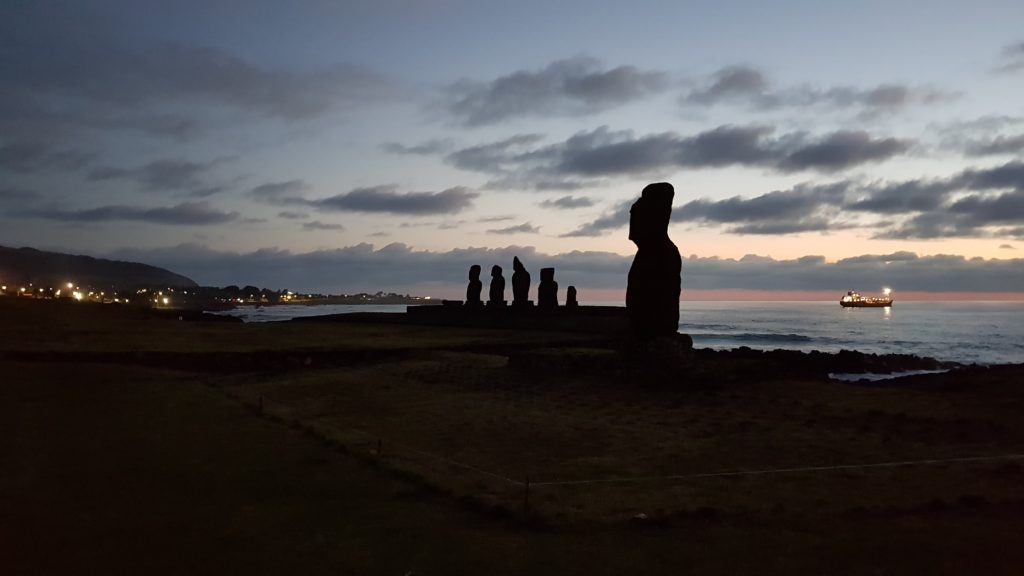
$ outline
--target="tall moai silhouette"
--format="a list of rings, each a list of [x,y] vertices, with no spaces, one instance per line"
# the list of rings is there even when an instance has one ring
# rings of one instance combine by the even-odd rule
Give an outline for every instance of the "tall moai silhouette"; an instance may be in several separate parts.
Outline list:
[[[540,282],[538,288],[538,307],[545,309],[558,308],[558,303],[557,295],[558,289],[558,284],[554,280],[555,268],[542,268],[540,271]]]
[[[482,283],[480,279],[481,269],[480,265],[472,265],[469,270],[469,282],[467,288],[465,305],[471,307],[478,307],[482,305],[481,297],[482,287]]]
[[[637,251],[628,275],[626,302],[632,332],[638,339],[647,340],[660,336],[671,336],[677,333],[679,320],[679,300],[681,289],[681,258],[677,248],[668,237],[668,227],[671,215],[674,190],[670,183],[651,183],[643,189],[641,196],[630,208],[629,239],[637,245]]]
[[[493,265],[491,272],[491,280],[489,288],[489,297],[488,306],[505,306],[506,302],[504,298],[505,280],[502,274],[503,270],[499,265]]]
[[[531,306],[532,302],[529,299],[529,291],[531,280],[530,275],[521,262],[518,257],[514,257],[513,264],[512,286],[513,294],[513,300],[512,305],[516,307],[524,307]]]

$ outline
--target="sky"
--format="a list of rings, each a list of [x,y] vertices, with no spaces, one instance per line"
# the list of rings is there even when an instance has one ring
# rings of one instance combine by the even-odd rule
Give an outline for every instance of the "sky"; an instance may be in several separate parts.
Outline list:
[[[676,189],[670,235],[683,256],[683,298],[831,297],[852,288],[939,297],[1024,298],[1024,4],[1018,1],[656,2],[407,0],[283,2],[210,0],[198,2],[6,0],[0,7],[0,244],[140,261],[169,268],[204,285],[249,285],[306,292],[397,291],[448,298],[462,294],[469,265],[502,265],[510,275],[513,255],[534,272],[553,265],[560,285],[577,285],[581,302],[621,298],[634,248],[627,238],[628,207],[648,182],[669,181]]]

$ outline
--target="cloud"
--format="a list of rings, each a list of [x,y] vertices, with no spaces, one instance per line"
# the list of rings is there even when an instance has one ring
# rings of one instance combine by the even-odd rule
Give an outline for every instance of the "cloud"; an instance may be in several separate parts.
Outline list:
[[[595,58],[578,57],[553,62],[541,70],[531,71],[521,70],[485,83],[465,80],[449,86],[444,97],[444,107],[453,118],[466,126],[478,126],[492,124],[515,117],[535,116],[584,115],[612,108],[662,92],[668,87],[667,75],[662,72],[644,71],[632,66],[622,66],[606,70]]]
[[[277,214],[280,218],[296,220],[309,218],[310,214],[304,212],[288,211],[282,211]]]
[[[199,45],[185,41],[163,42],[169,36],[140,33],[121,9],[111,6],[55,5],[50,2],[21,2],[0,4],[0,22],[7,23],[0,34],[0,65],[4,84],[0,94],[0,135],[29,141],[43,135],[61,141],[99,142],[115,131],[182,142],[206,131],[219,133],[225,126],[250,126],[255,119],[289,123],[308,122],[337,113],[344,114],[401,96],[394,82],[365,67],[346,62],[290,67],[269,65],[224,48]]]
[[[20,213],[24,216],[41,219],[74,222],[135,221],[169,225],[216,225],[238,220],[239,212],[226,212],[215,209],[205,202],[187,202],[168,207],[147,208],[138,206],[108,205],[95,208],[78,210],[68,210],[51,207],[26,210]]]
[[[593,237],[601,235],[610,230],[621,228],[629,223],[629,212],[631,205],[635,202],[635,198],[631,198],[617,203],[599,217],[591,222],[585,223],[576,229],[561,235],[563,237]]]
[[[930,104],[955,98],[954,94],[927,87],[890,83],[868,88],[837,86],[822,89],[804,85],[774,89],[764,72],[749,66],[730,66],[719,70],[699,82],[700,86],[682,96],[680,102],[685,106],[712,106],[724,104],[739,104],[762,110],[770,110],[788,108],[824,107],[839,110],[857,109],[861,118],[897,111],[913,104]]]
[[[1024,223],[1024,162],[1014,161],[1002,165],[985,168],[968,168],[946,179],[936,180],[913,180],[878,186],[873,190],[865,190],[862,197],[847,203],[846,209],[864,211],[887,215],[910,215],[909,218],[879,232],[876,237],[901,239],[918,238],[973,237],[1008,235],[1014,236],[1016,228]]]
[[[527,222],[516,225],[497,229],[491,229],[486,232],[490,234],[505,235],[527,233],[538,233],[541,229]]]
[[[32,96],[42,99],[72,98],[112,114],[117,108],[142,109],[148,104],[191,103],[224,105],[261,115],[293,121],[318,117],[334,109],[369,103],[391,93],[389,83],[380,76],[362,67],[341,63],[315,70],[290,70],[265,67],[218,48],[183,44],[169,44],[130,46],[78,35],[31,40],[26,35],[8,43],[0,55],[8,85],[15,96]],[[172,131],[179,129],[181,120],[172,119]]]
[[[464,187],[453,187],[437,192],[416,192],[398,193],[395,185],[385,185],[357,188],[345,193],[318,199],[309,199],[299,194],[310,188],[302,179],[267,183],[251,189],[246,195],[258,201],[280,206],[299,206],[320,211],[331,212],[344,211],[412,215],[455,214],[472,206],[472,201],[480,195]],[[299,212],[282,212],[290,217],[296,217]]]
[[[1012,245],[1008,244],[1002,244],[998,247],[1001,249],[1009,250],[1013,250],[1017,249]]]
[[[38,202],[41,198],[39,194],[33,191],[14,188],[0,188],[0,206],[5,206],[23,208],[28,204],[32,204]]]
[[[943,206],[942,210],[921,213],[911,218],[900,226],[882,233],[880,237],[901,239],[916,238],[971,237],[1016,235],[1012,226],[1024,224],[1024,192],[1017,191],[994,196],[974,194],[961,197]]]
[[[228,189],[227,186],[218,185],[195,189],[188,193],[188,196],[194,198],[206,198],[220,193]]]
[[[978,157],[995,155],[1016,154],[1024,150],[1024,135],[1007,132],[1024,124],[1024,117],[1004,115],[986,115],[971,119],[930,124],[928,128],[939,137],[941,149],[961,153],[969,157]]]
[[[833,171],[873,162],[880,162],[904,153],[910,149],[911,141],[892,138],[873,138],[865,131],[839,131],[828,135],[816,142],[810,143],[791,152],[779,163],[783,170],[799,170],[814,169],[826,171]]]
[[[454,187],[438,192],[418,192],[398,193],[395,186],[385,185],[365,188],[358,188],[346,193],[316,200],[307,201],[308,205],[325,211],[349,211],[414,215],[441,214],[452,214],[460,212],[470,207],[479,194],[463,187]]]
[[[1000,166],[967,169],[944,179],[915,179],[900,181],[865,181],[848,179],[827,183],[805,182],[784,190],[778,190],[755,196],[735,196],[719,200],[703,198],[692,200],[676,207],[673,212],[673,223],[707,227],[722,227],[724,232],[735,234],[777,235],[859,228],[869,230],[878,238],[914,238],[1016,236],[1016,230],[1024,224],[1024,162],[1011,162]],[[597,218],[562,236],[587,237],[598,236],[628,225],[631,198],[617,204]]]
[[[21,174],[56,171],[72,171],[84,168],[93,161],[94,155],[74,149],[58,149],[35,139],[0,143],[0,171],[4,171]]]
[[[245,253],[220,252],[192,244],[153,250],[122,250],[107,256],[150,263],[187,275],[203,285],[251,284],[264,287],[322,292],[397,291],[429,295],[464,294],[466,272],[472,264],[510,266],[515,255],[531,270],[554,266],[560,285],[577,285],[585,302],[588,289],[624,289],[632,256],[593,251],[544,254],[529,246],[457,249],[445,252],[419,251],[402,244],[390,244],[378,249],[366,243],[337,249],[298,253],[271,248]],[[957,292],[968,291],[989,292],[1024,291],[1024,259],[969,259],[958,256],[920,256],[909,251],[849,258],[831,263],[816,255],[782,261],[757,255],[736,259],[691,256],[683,259],[683,299],[690,290],[739,289],[766,290],[821,290],[843,292],[851,286],[892,286],[901,291]]]
[[[464,170],[504,175],[514,171],[517,164],[523,161],[523,157],[531,151],[531,147],[544,139],[542,134],[517,134],[508,138],[494,142],[467,147],[453,152],[446,157],[446,161],[453,166]]]
[[[222,157],[208,162],[194,162],[190,161],[162,159],[153,161],[137,168],[127,169],[111,167],[97,167],[88,174],[88,179],[94,181],[125,180],[136,182],[148,190],[157,191],[177,191],[193,188],[199,188],[203,186],[202,176],[206,174],[215,166],[223,162]],[[204,188],[207,192],[211,188]]]
[[[1002,72],[1015,72],[1024,68],[1024,41],[1012,43],[1006,46],[1002,50],[1000,56],[1001,63],[997,66],[997,71]]]
[[[1024,133],[1019,135],[1011,136],[1000,135],[984,140],[974,140],[967,143],[965,151],[966,155],[971,156],[1006,155],[1018,155],[1024,151]]]
[[[728,232],[739,234],[769,234],[776,235],[836,229],[841,226],[836,220],[849,185],[846,181],[825,185],[800,184],[788,190],[771,192],[752,198],[747,199],[737,196],[719,201],[700,199],[688,202],[673,211],[673,221],[681,223],[696,223],[710,225],[729,224]]]
[[[762,72],[753,68],[745,66],[731,66],[720,70],[710,76],[704,88],[695,90],[685,96],[686,101],[707,105],[714,104],[724,100],[736,99],[763,98],[768,87],[768,83]]]
[[[345,229],[343,225],[334,223],[324,223],[318,220],[313,220],[315,221],[307,222],[302,224],[302,229],[309,231],[320,231],[327,230],[336,231]]]
[[[758,125],[738,126],[725,125],[690,136],[667,132],[636,136],[630,130],[614,131],[605,126],[589,131],[578,132],[564,141],[548,145],[539,145],[541,137],[535,134],[520,134],[508,139],[457,150],[446,157],[447,162],[460,169],[485,173],[497,177],[490,185],[511,188],[539,188],[542,183],[569,183],[573,189],[582,181],[594,185],[605,178],[639,177],[664,178],[683,168],[716,168],[734,166],[760,167],[780,172],[806,171],[835,172],[866,164],[878,163],[906,152],[911,147],[912,141],[894,138],[876,138],[863,131],[839,131],[815,137],[799,132],[773,136],[773,127]]]
[[[416,145],[409,146],[393,142],[385,143],[382,147],[385,151],[396,154],[405,155],[417,155],[432,156],[446,153],[454,148],[454,142],[450,139],[431,139]]]
[[[250,198],[262,202],[277,205],[303,204],[307,201],[299,195],[310,188],[304,180],[296,179],[287,181],[266,183],[255,187],[249,190],[247,194]]]
[[[950,180],[964,189],[979,190],[987,190],[1014,189],[1020,191],[1024,190],[1024,161],[1016,160],[998,166],[981,169],[966,169]]]
[[[922,179],[888,183],[878,183],[860,190],[854,199],[848,201],[844,207],[851,210],[887,214],[899,214],[934,210],[940,207],[957,187],[957,182],[948,180],[926,180]]]
[[[563,196],[559,198],[541,201],[538,205],[544,208],[549,208],[565,210],[590,207],[594,205],[593,201],[589,197],[581,196]]]

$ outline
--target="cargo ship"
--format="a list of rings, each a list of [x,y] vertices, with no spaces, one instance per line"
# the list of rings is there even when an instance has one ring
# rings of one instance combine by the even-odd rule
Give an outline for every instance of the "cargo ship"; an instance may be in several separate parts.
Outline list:
[[[846,295],[841,298],[839,302],[842,307],[888,307],[892,306],[894,300],[891,295],[891,289],[885,288],[882,296],[865,297],[855,291],[849,291]]]

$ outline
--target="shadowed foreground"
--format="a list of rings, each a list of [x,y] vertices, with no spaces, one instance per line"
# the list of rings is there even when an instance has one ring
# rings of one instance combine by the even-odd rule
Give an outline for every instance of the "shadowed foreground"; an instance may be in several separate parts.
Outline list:
[[[521,491],[402,450],[408,447],[485,467],[517,479],[529,474],[581,478],[727,469],[743,466],[1007,452],[1024,446],[1019,416],[1022,403],[1020,371],[1004,371],[966,384],[947,379],[936,386],[869,387],[800,380],[737,381],[671,389],[631,387],[570,369],[543,377],[508,366],[508,349],[563,347],[565,355],[602,354],[577,336],[369,325],[250,325],[179,322],[114,309],[53,307],[48,303],[0,302],[3,317],[0,401],[0,563],[6,573],[511,573],[851,573],[1020,573],[1024,478],[1017,461],[757,480],[732,479],[572,489],[535,488],[529,513],[521,512]],[[254,370],[235,365],[214,370],[205,354],[228,353],[280,358]],[[161,353],[169,366],[153,367],[140,352]],[[385,358],[364,351],[391,349]],[[373,437],[385,438],[380,455]],[[639,511],[649,520],[630,520]]]

